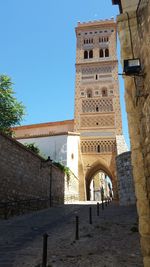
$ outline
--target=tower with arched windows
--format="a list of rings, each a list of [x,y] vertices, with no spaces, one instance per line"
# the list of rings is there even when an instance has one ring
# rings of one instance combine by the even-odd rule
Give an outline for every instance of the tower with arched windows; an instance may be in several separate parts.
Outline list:
[[[70,168],[73,174],[79,178],[79,190],[80,200],[89,199],[91,188],[94,188],[94,181],[97,189],[98,185],[102,184],[98,177],[102,174],[103,178],[109,177],[112,182],[114,195],[117,191],[117,184],[115,160],[116,155],[126,151],[126,147],[122,133],[122,127],[120,107],[119,96],[118,71],[118,64],[116,52],[116,24],[113,19],[110,20],[98,21],[83,23],[78,23],[76,30],[77,43],[76,56],[76,78],[75,101],[75,115],[74,120],[70,120],[22,126],[13,128],[17,140],[22,143],[30,143],[34,142],[45,156],[50,156],[53,161],[58,162]],[[75,188],[73,182],[70,193],[73,194],[77,191],[78,187]],[[97,191],[93,196],[98,193]]]
[[[74,130],[80,133],[80,146],[79,150],[81,161],[79,164],[80,192],[81,198],[84,199],[85,192],[89,190],[89,183],[92,176],[98,169],[103,171],[111,177],[115,192],[116,182],[116,175],[115,158],[117,154],[117,143],[118,137],[122,137],[122,126],[119,95],[118,70],[118,64],[116,50],[116,24],[113,19],[108,20],[88,22],[86,23],[78,23],[76,30],[77,45],[76,50],[76,78],[75,101],[75,109]]]

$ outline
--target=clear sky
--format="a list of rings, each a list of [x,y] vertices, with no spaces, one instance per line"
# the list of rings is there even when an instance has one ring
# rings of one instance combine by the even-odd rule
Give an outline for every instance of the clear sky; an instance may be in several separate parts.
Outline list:
[[[31,124],[45,122],[73,119],[74,115],[74,99],[75,77],[75,62],[76,40],[74,28],[76,27],[78,21],[85,21],[104,19],[115,17],[119,12],[117,6],[112,6],[111,0],[1,0],[0,6],[1,10],[0,21],[0,74],[5,74],[10,76],[13,81],[17,99],[23,102],[26,107],[26,115],[22,124]],[[123,120],[123,130],[128,146],[129,144],[127,122],[124,101],[124,83],[120,76],[120,83],[121,105]],[[119,68],[119,72],[123,71]]]

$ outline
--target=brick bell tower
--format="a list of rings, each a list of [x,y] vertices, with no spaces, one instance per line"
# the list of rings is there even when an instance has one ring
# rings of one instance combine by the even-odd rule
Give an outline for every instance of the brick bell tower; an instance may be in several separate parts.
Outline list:
[[[113,19],[108,20],[88,22],[86,23],[78,23],[76,30],[77,45],[76,50],[76,77],[75,100],[75,110],[74,131],[79,132],[81,137],[80,142],[79,157],[80,200],[89,199],[89,188],[92,176],[102,169],[111,179],[113,186],[114,194],[117,190],[117,184],[115,160],[117,153],[116,136],[122,136],[122,126],[120,106],[118,75],[118,64],[116,50],[116,24]]]

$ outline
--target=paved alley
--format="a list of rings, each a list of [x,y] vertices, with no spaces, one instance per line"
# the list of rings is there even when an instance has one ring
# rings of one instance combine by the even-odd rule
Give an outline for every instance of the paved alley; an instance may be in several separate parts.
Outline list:
[[[40,267],[42,259],[42,237],[45,232],[49,234],[48,241],[48,267],[133,267],[143,267],[141,252],[140,253],[139,235],[137,231],[137,214],[134,206],[126,207],[120,207],[117,203],[112,203],[102,211],[101,206],[100,207],[100,213],[97,217],[96,204],[91,204],[89,205],[79,204],[73,205],[65,205],[10,219],[6,221],[4,220],[0,220],[0,267]],[[75,240],[75,216],[79,215],[79,240]],[[89,225],[89,207],[92,207],[92,217],[93,223]]]

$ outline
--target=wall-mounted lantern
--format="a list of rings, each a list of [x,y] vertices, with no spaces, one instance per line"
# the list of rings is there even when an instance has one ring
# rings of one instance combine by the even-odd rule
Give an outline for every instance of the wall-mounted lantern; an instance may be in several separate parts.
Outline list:
[[[134,76],[139,76],[141,73],[141,66],[140,59],[138,58],[134,59],[130,59],[124,60],[124,68],[123,70],[124,74],[130,76],[130,75],[132,76],[136,75]]]

